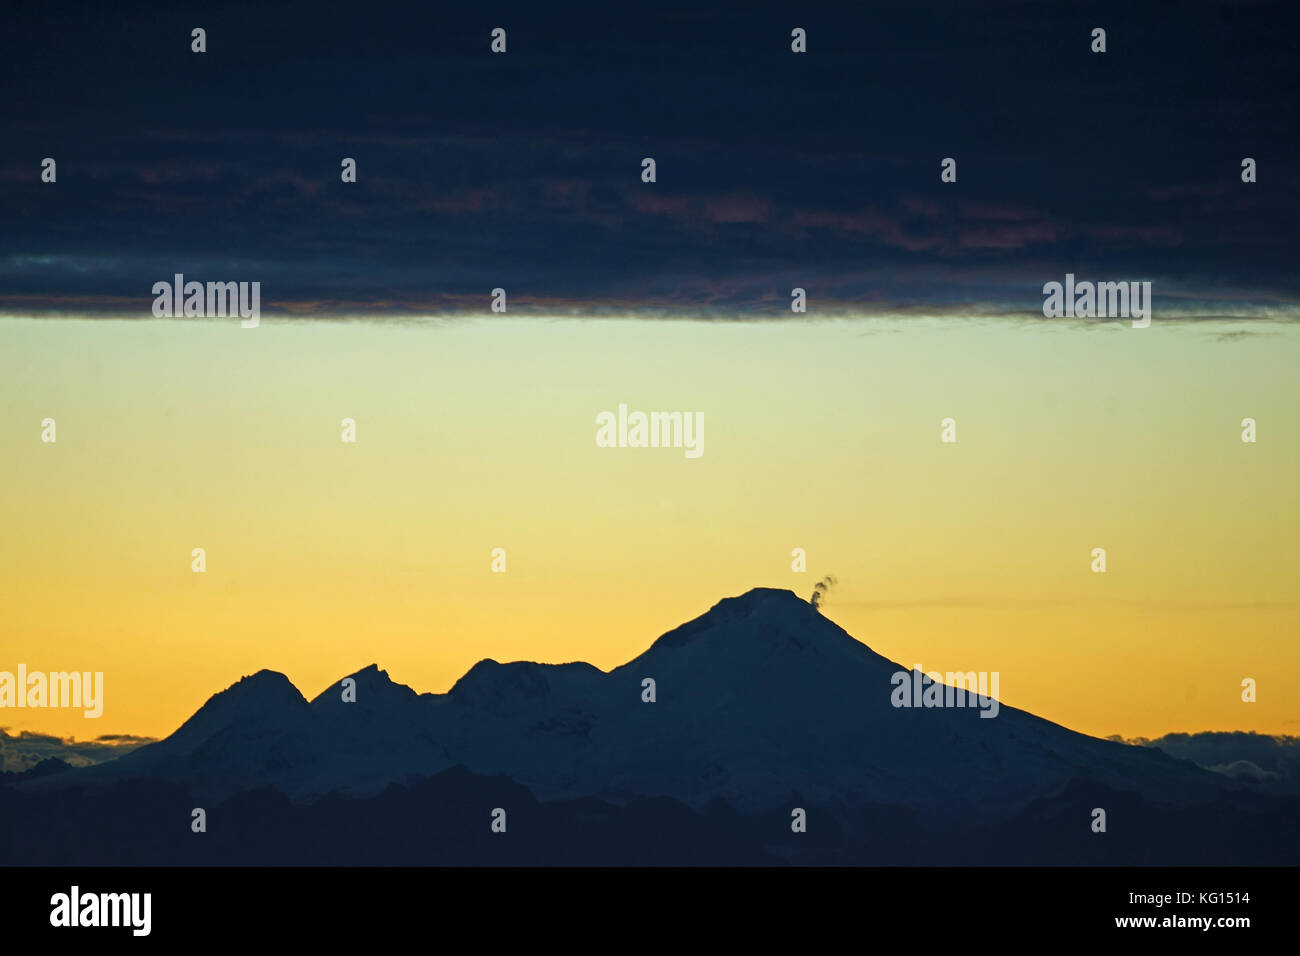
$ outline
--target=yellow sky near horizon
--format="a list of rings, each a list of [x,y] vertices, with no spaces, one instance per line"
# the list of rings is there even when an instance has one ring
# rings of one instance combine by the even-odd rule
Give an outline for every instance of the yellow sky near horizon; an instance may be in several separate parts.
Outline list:
[[[248,331],[231,321],[0,320],[0,669],[104,671],[105,709],[98,721],[67,710],[0,709],[0,727],[77,736],[170,733],[212,694],[262,667],[282,671],[309,697],[372,661],[418,691],[444,691],[478,659],[587,660],[606,670],[639,654],[661,633],[754,586],[788,587],[806,597],[821,574],[837,576],[825,613],[886,658],[939,671],[998,670],[1003,702],[1089,734],[1144,736],[1215,729],[1299,734],[1300,514],[1300,325],[1252,323],[1231,339],[1217,323],[1160,323],[1147,329],[1024,321],[888,320],[729,322],[491,319],[423,323],[267,321]],[[624,402],[632,409],[703,412],[705,452],[596,447],[595,416]],[[1092,548],[1107,548],[1107,574],[1090,572]],[[1242,443],[1240,420],[1257,419],[1259,442]],[[940,420],[956,418],[958,442],[940,442]],[[790,571],[793,547],[807,549],[808,573]],[[1243,677],[1258,680],[1258,702],[1240,701]],[[357,444],[340,441],[342,418],[357,420]],[[191,573],[192,548],[206,548],[207,573]],[[507,549],[507,573],[490,572],[494,547]],[[43,418],[57,420],[57,443],[41,443]]]

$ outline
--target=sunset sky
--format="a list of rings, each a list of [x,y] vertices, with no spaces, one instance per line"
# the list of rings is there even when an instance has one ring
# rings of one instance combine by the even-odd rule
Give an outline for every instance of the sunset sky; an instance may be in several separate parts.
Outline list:
[[[744,323],[498,319],[431,322],[269,322],[249,331],[228,320],[0,320],[0,444],[6,450],[0,552],[2,669],[103,670],[106,704],[98,722],[71,711],[8,710],[0,725],[76,736],[169,733],[214,692],[261,667],[283,670],[308,697],[371,661],[419,691],[444,691],[478,659],[587,660],[607,670],[640,653],[660,634],[751,586],[789,587],[806,597],[822,574],[838,577],[826,614],[877,651],[909,667],[1000,671],[1003,701],[1095,735],[1238,729],[1293,734],[1300,683],[1297,510],[1300,330],[1294,323],[1082,323],[893,319]],[[595,415],[618,407],[704,412],[704,456],[689,460],[677,449],[597,448]],[[1108,573],[1091,573],[1091,548],[1107,548]],[[1241,678],[1258,680],[1258,703],[1240,701]],[[1241,418],[1258,420],[1259,442],[1241,442]],[[957,420],[957,444],[940,443],[942,418]],[[790,572],[793,547],[807,549],[808,573]],[[492,548],[507,548],[507,573],[490,572]],[[342,418],[357,420],[357,444],[340,441]],[[43,418],[57,420],[57,444],[40,442]],[[191,572],[192,548],[207,549],[207,573]]]
[[[571,18],[534,6],[375,8],[333,3],[215,4],[200,13],[129,0],[102,10],[23,4],[0,36],[0,576],[0,669],[104,671],[106,706],[98,722],[61,710],[0,712],[0,727],[76,735],[169,733],[215,692],[262,667],[283,671],[308,697],[371,661],[419,691],[443,691],[481,657],[623,664],[669,629],[754,586],[789,587],[805,597],[823,574],[838,578],[824,611],[853,635],[906,667],[998,671],[1004,702],[1096,735],[1238,730],[1300,733],[1300,495],[1300,134],[1292,32],[1256,3],[1151,6],[1128,3],[853,6],[813,14],[779,3],[694,3],[684,12],[622,8]],[[1152,324],[1042,319],[1042,286],[1070,273],[1084,280],[1152,282]],[[628,408],[704,414],[704,453],[596,447],[596,415]],[[261,327],[226,319],[150,319],[154,282],[261,282]],[[509,30],[507,54],[488,48],[496,26]],[[508,313],[488,311],[496,287],[508,291]],[[791,573],[794,547],[807,549],[808,573]],[[794,287],[807,290],[808,313],[790,312]],[[1258,702],[1241,702],[1241,679],[1258,681]],[[357,443],[340,441],[341,419],[357,420]],[[1096,26],[1108,30],[1107,53],[1089,49]],[[793,27],[807,30],[807,53],[790,50]],[[507,573],[490,572],[495,547],[507,549]],[[1107,574],[1089,570],[1096,547],[1107,549]],[[57,443],[41,442],[42,419],[57,420]],[[1258,442],[1240,441],[1245,417],[1258,421]],[[939,441],[946,417],[957,420],[957,443]],[[196,547],[207,549],[207,573],[189,570]],[[957,181],[940,181],[942,159],[956,158]],[[343,158],[357,160],[357,182],[341,181]]]

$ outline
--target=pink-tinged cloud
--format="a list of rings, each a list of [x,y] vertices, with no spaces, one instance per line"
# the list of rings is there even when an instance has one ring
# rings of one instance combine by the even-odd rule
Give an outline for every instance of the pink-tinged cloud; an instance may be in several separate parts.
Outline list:
[[[664,216],[696,222],[720,224],[737,223],[767,223],[772,217],[772,204],[764,197],[749,193],[732,193],[714,196],[691,196],[675,195],[653,190],[637,190],[626,194],[626,200],[633,209],[643,214]]]
[[[886,244],[913,251],[941,248],[944,244],[943,238],[938,236],[921,236],[909,234],[896,219],[878,210],[869,210],[850,212],[839,212],[824,210],[803,210],[795,212],[793,218],[796,225],[812,228],[827,228],[845,232],[857,232],[872,236]]]
[[[585,184],[570,180],[549,180],[544,182],[544,188],[549,195],[557,199],[569,199],[574,197]]]
[[[1136,240],[1146,242],[1155,242],[1179,245],[1185,240],[1181,230],[1175,227],[1161,226],[1099,225],[1083,227],[1083,232],[1093,238],[1112,241]]]
[[[450,191],[439,196],[432,197],[415,204],[415,208],[423,211],[443,213],[481,212],[495,195],[493,190],[486,188],[478,189],[462,189]]]
[[[136,169],[137,178],[142,182],[152,185],[161,185],[170,183],[192,181],[214,182],[219,179],[222,171],[218,164],[201,162],[185,164],[170,163]]]
[[[771,213],[770,203],[764,198],[749,194],[731,194],[708,199],[704,203],[704,217],[715,223],[764,223],[769,220]]]
[[[42,168],[39,162],[28,164],[14,164],[0,168],[0,182],[39,182],[41,178]]]
[[[315,196],[322,188],[323,184],[320,180],[312,179],[294,174],[287,176],[287,180],[300,194],[308,196]]]
[[[1024,224],[988,226],[964,230],[959,237],[959,246],[968,249],[1016,249],[1037,243],[1054,241],[1065,234],[1065,228],[1046,222],[1037,222]]]
[[[959,205],[962,217],[996,221],[1022,222],[1039,219],[1040,215],[1036,210],[1026,207],[1011,204],[968,201],[962,201]]]
[[[1149,188],[1145,191],[1148,198],[1159,201],[1192,197],[1209,197],[1221,195],[1226,192],[1228,187],[1222,183],[1204,183],[1202,184],[1188,184],[1154,187]]]
[[[935,220],[942,218],[945,208],[941,203],[916,197],[907,197],[902,200],[903,207],[912,214]]]
[[[694,201],[691,197],[649,191],[633,192],[629,198],[629,202],[636,211],[646,214],[683,217],[690,214]]]

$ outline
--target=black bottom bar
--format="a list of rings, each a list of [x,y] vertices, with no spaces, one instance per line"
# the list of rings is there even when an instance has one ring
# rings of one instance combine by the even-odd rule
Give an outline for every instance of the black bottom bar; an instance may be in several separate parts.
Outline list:
[[[131,944],[277,940],[365,945],[414,938],[498,945],[518,939],[521,944],[607,946],[646,944],[676,947],[703,935],[771,942],[787,940],[818,948],[836,938],[865,946],[883,941],[995,944],[1014,939],[1132,938],[1135,942],[1211,940],[1227,945],[1280,933],[1291,920],[1288,906],[1298,872],[1284,868],[1181,868],[629,869],[256,868],[11,868],[0,872],[5,938],[94,942],[118,937]],[[72,886],[77,886],[78,918],[111,920],[116,907],[120,926],[52,926],[51,917],[71,923]],[[131,924],[143,929],[143,895],[137,911],[121,896],[101,906],[102,894],[149,894],[148,935],[136,936]]]

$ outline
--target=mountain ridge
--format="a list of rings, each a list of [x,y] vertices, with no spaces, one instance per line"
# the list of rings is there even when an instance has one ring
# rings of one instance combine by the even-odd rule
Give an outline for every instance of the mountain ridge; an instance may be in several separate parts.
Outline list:
[[[634,659],[606,672],[584,662],[478,661],[444,694],[418,693],[372,663],[349,675],[356,683],[355,702],[343,701],[342,677],[308,702],[283,673],[261,670],[213,696],[171,736],[109,763],[22,784],[34,788],[147,776],[180,781],[215,801],[241,790],[271,785],[299,801],[339,792],[366,796],[396,782],[462,765],[474,773],[510,776],[544,799],[596,798],[609,801],[667,797],[699,809],[718,799],[745,811],[766,812],[786,804],[794,792],[851,820],[861,804],[909,806],[941,818],[1008,814],[1082,776],[1175,803],[1210,796],[1221,781],[1183,760],[1078,733],[1002,704],[995,719],[983,719],[978,708],[898,708],[891,705],[892,675],[907,670],[876,653],[787,589],[759,588],[720,601],[702,615],[662,635]],[[646,679],[654,680],[654,702],[646,700]]]

